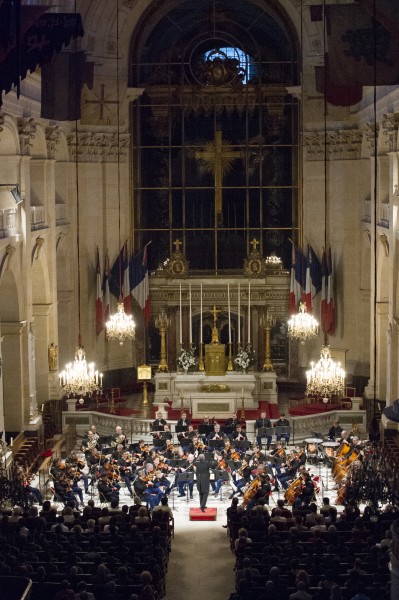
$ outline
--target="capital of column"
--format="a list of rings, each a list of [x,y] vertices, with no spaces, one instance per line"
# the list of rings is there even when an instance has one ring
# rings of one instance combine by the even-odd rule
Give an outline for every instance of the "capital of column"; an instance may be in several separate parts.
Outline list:
[[[3,321],[1,325],[2,332],[3,336],[12,335],[20,335],[25,327],[26,327],[27,321],[5,322]]]

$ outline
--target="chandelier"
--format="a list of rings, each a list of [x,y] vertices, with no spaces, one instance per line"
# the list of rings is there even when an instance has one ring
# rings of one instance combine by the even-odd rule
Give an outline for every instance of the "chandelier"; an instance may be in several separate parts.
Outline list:
[[[267,256],[265,260],[265,264],[266,268],[275,269],[281,269],[282,267],[282,259],[279,257],[275,255],[275,253],[270,254],[272,255]]]
[[[66,365],[64,370],[59,374],[60,384],[68,395],[80,396],[91,396],[94,392],[102,392],[102,384],[103,374],[96,370],[94,363],[87,363],[86,356],[83,346],[79,345],[76,349],[74,362]]]
[[[311,365],[311,369],[306,372],[307,382],[306,395],[311,396],[330,397],[334,395],[338,396],[342,394],[345,382],[345,371],[341,368],[340,363],[336,363],[331,357],[330,349],[328,345],[323,345],[321,349],[320,359],[316,364],[312,361]]]
[[[127,315],[125,312],[123,303],[119,301],[117,308],[117,313],[111,315],[109,320],[106,324],[106,335],[109,340],[118,340],[121,346],[125,341],[134,339],[135,335],[135,323],[131,315]]]
[[[315,336],[318,334],[319,324],[317,320],[312,315],[307,312],[305,303],[301,302],[299,305],[299,310],[297,314],[292,315],[288,322],[288,336],[295,340],[300,340],[301,344],[304,344],[307,339]]]

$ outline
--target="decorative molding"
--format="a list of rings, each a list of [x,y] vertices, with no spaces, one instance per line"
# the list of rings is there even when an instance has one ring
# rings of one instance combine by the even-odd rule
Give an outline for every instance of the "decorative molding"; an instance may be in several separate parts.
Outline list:
[[[4,270],[8,270],[13,256],[15,254],[16,250],[15,246],[14,246],[10,244],[6,247],[5,253],[0,263],[0,282],[1,280],[2,274]]]
[[[100,133],[90,132],[83,132],[78,134],[78,159],[84,162],[118,162],[118,137],[117,132],[112,133],[98,132]],[[121,162],[126,162],[128,157],[130,138],[130,134],[119,134],[119,156]],[[76,133],[71,133],[67,139],[71,161],[76,159]]]
[[[60,143],[61,136],[61,132],[59,126],[49,126],[45,128],[45,136],[47,147],[47,154],[49,159],[54,159],[55,155],[56,145]]]
[[[398,124],[395,117],[395,113],[384,113],[383,116],[381,126],[381,131],[383,135],[388,137],[388,151],[392,152],[397,150],[397,142]]]
[[[356,129],[340,130],[327,132],[327,160],[348,160],[359,159],[361,156],[361,146],[363,135],[361,131]],[[307,159],[310,161],[319,161],[324,160],[325,140],[324,132],[318,131],[304,132],[304,145],[307,151]]]
[[[0,110],[0,134],[3,130],[2,124],[3,126],[5,122],[5,117],[4,113]]]
[[[364,127],[363,136],[363,141],[364,149],[367,155],[370,156],[374,154],[375,144],[375,125],[371,123],[367,123]],[[377,132],[378,130],[378,124],[377,126]]]
[[[29,118],[18,118],[18,133],[20,138],[21,154],[26,156],[30,156],[30,150],[32,145],[31,140],[35,138],[36,130],[37,129],[35,121],[33,117]]]

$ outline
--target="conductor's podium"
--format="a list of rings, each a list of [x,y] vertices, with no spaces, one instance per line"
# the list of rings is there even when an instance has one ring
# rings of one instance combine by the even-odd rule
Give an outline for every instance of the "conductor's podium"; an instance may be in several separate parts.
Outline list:
[[[200,508],[190,508],[189,515],[189,521],[216,521],[217,517],[217,508],[206,508],[203,513]]]

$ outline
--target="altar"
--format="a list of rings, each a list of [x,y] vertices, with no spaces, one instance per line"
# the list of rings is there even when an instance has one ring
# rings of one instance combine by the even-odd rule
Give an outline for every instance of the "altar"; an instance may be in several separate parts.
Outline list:
[[[167,373],[158,372],[155,376],[155,387],[154,404],[162,407],[167,401],[172,401],[172,408],[186,410],[195,418],[202,418],[206,415],[211,417],[226,418],[236,411],[243,409],[258,409],[259,400],[264,400],[270,403],[277,403],[276,372],[253,372],[249,373],[229,372],[221,376],[209,376],[201,371],[186,374],[177,372]]]

